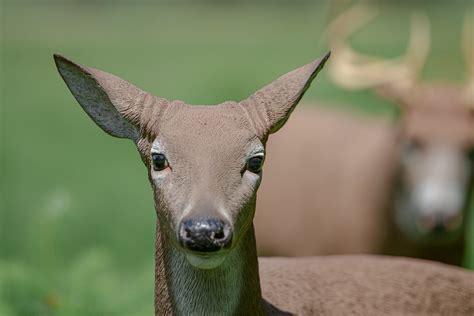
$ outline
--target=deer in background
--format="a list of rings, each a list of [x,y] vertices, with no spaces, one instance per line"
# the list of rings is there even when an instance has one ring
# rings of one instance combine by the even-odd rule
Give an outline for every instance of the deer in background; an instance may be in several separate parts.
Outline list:
[[[467,18],[464,30],[464,50],[468,69],[468,82],[466,86],[449,83],[422,83],[417,81],[417,75],[421,69],[429,49],[429,31],[427,19],[419,15],[414,20],[411,41],[406,55],[392,60],[384,60],[355,53],[346,43],[348,35],[364,24],[374,14],[364,7],[355,6],[334,20],[328,28],[330,43],[334,55],[328,69],[335,82],[348,89],[373,89],[398,104],[402,112],[400,121],[394,126],[382,120],[362,118],[352,115],[320,110],[297,113],[286,129],[270,140],[268,152],[273,154],[266,163],[267,174],[284,174],[285,182],[273,180],[263,182],[256,219],[256,228],[260,253],[266,255],[302,255],[356,253],[377,253],[418,257],[461,265],[464,249],[464,221],[472,188],[472,161],[470,155],[474,147],[474,78],[473,45]],[[292,157],[292,171],[284,169],[289,160],[284,148],[291,148],[290,153],[298,153]],[[292,139],[303,134],[304,142],[296,143]],[[271,233],[278,228],[279,234]]]
[[[463,256],[465,219],[472,187],[473,162],[471,154],[474,149],[474,56],[472,30],[472,19],[466,16],[463,34],[463,50],[468,71],[466,85],[443,82],[421,82],[418,76],[422,69],[429,51],[430,42],[428,18],[421,15],[414,16],[413,33],[407,54],[401,58],[389,60],[358,54],[347,45],[347,38],[350,33],[366,23],[376,14],[364,6],[355,6],[332,23],[329,29],[331,47],[336,50],[333,67],[330,67],[329,72],[335,82],[348,89],[374,89],[379,95],[396,103],[401,111],[401,117],[398,123],[399,134],[397,166],[398,170],[393,193],[393,209],[390,234],[398,238],[387,239],[386,252],[392,253],[435,259],[441,257],[443,261],[460,264]]]
[[[317,74],[321,70],[329,55],[286,74],[241,102],[228,101],[214,106],[192,106],[180,101],[171,101],[152,95],[113,75],[75,63],[55,54],[57,68],[72,93],[85,111],[97,125],[112,136],[132,139],[145,166],[154,195],[157,218],[156,232],[155,315],[310,315],[325,313],[341,315],[350,313],[367,314],[443,314],[472,315],[474,311],[474,273],[455,267],[409,259],[392,259],[367,256],[289,259],[277,258],[257,259],[255,236],[252,221],[254,216],[257,190],[261,180],[267,138],[281,128]]]

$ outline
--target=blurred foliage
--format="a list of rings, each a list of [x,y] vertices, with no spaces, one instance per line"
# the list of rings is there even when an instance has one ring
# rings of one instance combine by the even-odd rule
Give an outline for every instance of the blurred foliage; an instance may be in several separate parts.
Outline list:
[[[265,0],[266,5],[253,5],[251,1],[234,1],[231,8],[219,1],[203,1],[189,5],[181,5],[191,1],[175,1],[182,4],[162,6],[163,1],[118,5],[119,1],[79,1],[4,0],[1,7],[0,166],[0,315],[150,315],[153,309],[153,251],[155,220],[151,190],[148,186],[146,174],[132,143],[111,138],[96,127],[78,106],[55,70],[51,54],[58,52],[79,62],[114,73],[155,94],[171,99],[181,99],[194,104],[213,104],[229,99],[242,99],[281,74],[321,55],[325,50],[323,31],[331,1],[298,1],[305,6],[289,5],[290,1],[282,1],[279,7]],[[433,23],[434,42],[424,75],[428,79],[462,80],[464,67],[459,48],[462,17],[470,2],[417,2],[416,7],[427,12]],[[408,35],[411,7],[406,0],[403,6],[382,6],[381,17],[351,40],[356,49],[384,56],[395,56],[403,52]],[[321,105],[346,107],[375,115],[393,116],[394,108],[367,91],[354,93],[345,92],[332,85],[323,71],[303,100]],[[474,268],[474,252],[466,262]],[[474,240],[474,230],[470,229],[470,239]]]
[[[46,273],[35,267],[18,261],[0,262],[0,315],[16,315],[20,316],[43,315],[150,315],[154,312],[152,306],[153,296],[153,283],[149,276],[154,269],[150,263],[147,269],[126,274],[117,271],[106,252],[95,249],[91,249],[86,253],[75,258],[72,265]]]

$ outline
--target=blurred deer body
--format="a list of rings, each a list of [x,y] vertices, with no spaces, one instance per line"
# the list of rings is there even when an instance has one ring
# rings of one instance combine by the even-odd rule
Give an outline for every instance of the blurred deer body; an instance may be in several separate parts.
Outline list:
[[[307,108],[303,107],[294,111],[291,120],[280,132],[268,141],[267,150],[269,154],[264,165],[265,176],[258,194],[258,204],[255,220],[258,250],[261,255],[279,255],[298,256],[315,254],[377,253],[384,239],[386,215],[380,211],[388,208],[395,167],[395,147],[397,136],[392,124],[388,121],[372,118],[367,118],[327,108],[317,107]]]
[[[339,85],[352,90],[373,88],[382,96],[398,104],[402,113],[399,122],[393,125],[354,117],[350,120],[337,114],[302,113],[300,119],[296,113],[292,123],[269,143],[269,151],[282,151],[286,148],[302,153],[291,158],[292,172],[285,173],[284,182],[266,178],[259,195],[259,210],[256,216],[259,250],[266,255],[304,255],[346,253],[384,253],[425,258],[461,265],[464,242],[464,218],[468,207],[473,172],[470,154],[474,147],[474,69],[472,36],[468,36],[470,19],[466,19],[464,38],[464,50],[468,68],[468,85],[448,83],[420,83],[416,79],[429,49],[429,31],[427,18],[416,16],[408,53],[403,57],[385,60],[356,53],[345,43],[348,34],[364,24],[373,14],[365,8],[356,6],[341,15],[328,27],[333,58],[328,72]],[[274,154],[266,164],[267,174],[284,172],[285,158]],[[270,216],[273,222],[280,224],[280,233],[272,238],[266,232]],[[285,137],[286,132],[294,138],[306,139],[297,145]]]

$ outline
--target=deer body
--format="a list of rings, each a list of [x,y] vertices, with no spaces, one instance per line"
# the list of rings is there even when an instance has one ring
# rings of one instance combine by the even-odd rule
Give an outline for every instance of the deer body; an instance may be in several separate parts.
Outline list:
[[[474,294],[471,278],[463,279],[463,277],[473,273],[442,264],[403,258],[369,256],[344,255],[340,256],[287,258],[271,258],[260,260],[262,267],[260,271],[263,296],[277,307],[289,311],[297,315],[466,315],[472,315]]]
[[[397,135],[396,130],[390,122],[380,119],[363,117],[326,108],[303,108],[296,109],[287,125],[277,134],[268,141],[267,148],[268,156],[264,166],[265,176],[259,191],[255,222],[259,254],[277,256],[294,256],[363,253],[379,253],[387,230],[387,209],[390,205],[393,178],[395,173],[395,163]],[[291,169],[287,167],[289,156],[292,157]]]
[[[364,300],[363,305],[356,308],[366,314],[380,310],[397,315],[405,311],[471,314],[474,310],[474,273],[426,262],[372,258],[305,259],[293,261],[282,259],[265,259],[258,261],[252,220],[255,212],[256,192],[260,182],[267,138],[284,124],[311,82],[323,66],[329,55],[288,73],[241,102],[230,101],[214,106],[190,106],[181,101],[170,101],[150,95],[117,77],[92,68],[82,66],[56,55],[55,60],[60,73],[69,88],[87,114],[104,130],[113,136],[132,139],[148,171],[148,177],[154,193],[157,217],[155,289],[155,315],[219,315],[258,314],[283,315],[290,313],[309,315],[316,311],[333,311],[337,314],[350,312]],[[424,291],[413,301],[414,306],[399,304],[412,296],[409,289],[400,291],[400,282],[411,284],[410,289],[423,287]],[[342,291],[350,296],[341,299],[346,305],[332,299]]]

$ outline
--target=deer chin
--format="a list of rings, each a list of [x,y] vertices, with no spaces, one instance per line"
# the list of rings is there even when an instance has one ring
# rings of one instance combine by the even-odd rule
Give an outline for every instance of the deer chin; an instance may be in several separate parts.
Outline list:
[[[226,254],[224,253],[215,254],[211,255],[201,255],[194,253],[186,253],[186,258],[191,265],[196,268],[201,269],[205,269],[207,270],[216,268],[222,264],[226,258]]]

